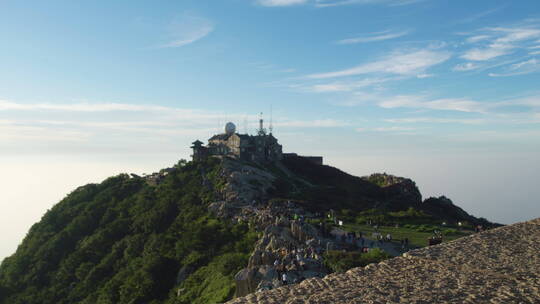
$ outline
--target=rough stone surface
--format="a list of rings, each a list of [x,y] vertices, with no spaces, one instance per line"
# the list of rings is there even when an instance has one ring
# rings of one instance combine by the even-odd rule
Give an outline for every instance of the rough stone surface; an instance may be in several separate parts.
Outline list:
[[[397,303],[540,303],[540,218],[529,222],[516,224],[487,231],[450,242],[409,252],[403,256],[365,267],[352,269],[345,273],[329,275],[323,278],[314,278],[308,279],[297,285],[290,285],[267,291],[255,292],[245,297],[232,300],[228,303]]]

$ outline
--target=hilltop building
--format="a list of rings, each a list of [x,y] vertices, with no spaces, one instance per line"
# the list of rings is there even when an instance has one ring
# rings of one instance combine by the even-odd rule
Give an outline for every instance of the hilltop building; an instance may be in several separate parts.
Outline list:
[[[191,147],[193,150],[192,159],[196,161],[204,159],[210,156],[225,156],[241,160],[260,162],[274,162],[282,160],[283,158],[296,157],[302,157],[294,153],[282,153],[282,146],[273,135],[271,126],[269,133],[263,126],[262,116],[259,121],[259,128],[256,135],[240,134],[236,132],[236,127],[232,122],[228,122],[225,126],[224,133],[215,135],[210,138],[206,146],[199,140],[194,141]],[[317,156],[313,157],[303,157],[315,163],[322,165],[323,161],[322,157]]]
[[[214,135],[208,141],[208,145],[204,147],[202,142],[198,140],[194,142],[191,148],[193,149],[193,160],[199,160],[211,156],[218,155],[231,157],[236,159],[260,162],[272,162],[281,160],[283,156],[282,147],[274,136],[270,130],[269,134],[263,126],[263,119],[259,119],[259,129],[256,135],[240,134],[236,132],[236,127],[232,122],[228,122],[225,127],[225,133]]]

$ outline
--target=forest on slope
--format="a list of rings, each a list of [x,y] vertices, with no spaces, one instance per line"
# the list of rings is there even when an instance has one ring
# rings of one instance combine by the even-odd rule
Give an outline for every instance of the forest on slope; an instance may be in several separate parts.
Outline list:
[[[158,186],[149,186],[145,179],[124,174],[109,178],[100,184],[91,184],[78,188],[47,212],[38,224],[33,225],[15,254],[5,259],[0,268],[0,303],[6,304],[113,303],[200,303],[217,302],[231,298],[234,292],[233,275],[245,265],[257,235],[244,224],[234,224],[214,218],[207,211],[207,203],[214,199],[212,190],[201,186],[201,171],[212,177],[219,169],[219,160],[213,159],[204,162],[181,164]],[[178,282],[177,274],[182,267],[190,269],[191,275],[182,282]],[[185,292],[178,298],[172,288],[179,283]]]

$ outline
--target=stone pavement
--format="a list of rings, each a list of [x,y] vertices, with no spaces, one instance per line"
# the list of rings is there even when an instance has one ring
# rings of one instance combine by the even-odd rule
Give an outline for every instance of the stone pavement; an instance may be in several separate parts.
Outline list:
[[[451,242],[411,251],[401,256],[376,264],[371,264],[364,268],[355,268],[341,274],[334,274],[321,278],[308,279],[299,284],[281,287],[273,290],[254,293],[242,298],[235,299],[227,303],[295,303],[467,303],[540,303],[540,218],[527,222],[506,226],[461,238]]]

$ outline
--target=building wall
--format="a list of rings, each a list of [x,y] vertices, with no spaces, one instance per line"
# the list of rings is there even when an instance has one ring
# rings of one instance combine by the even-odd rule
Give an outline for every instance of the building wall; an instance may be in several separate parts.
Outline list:
[[[223,155],[249,161],[276,161],[282,159],[282,147],[278,142],[276,138],[271,135],[261,135],[251,136],[234,134],[226,138],[224,136],[216,138],[210,139],[205,153],[209,155]],[[196,152],[194,150],[194,160],[196,155],[201,155],[202,151]]]

